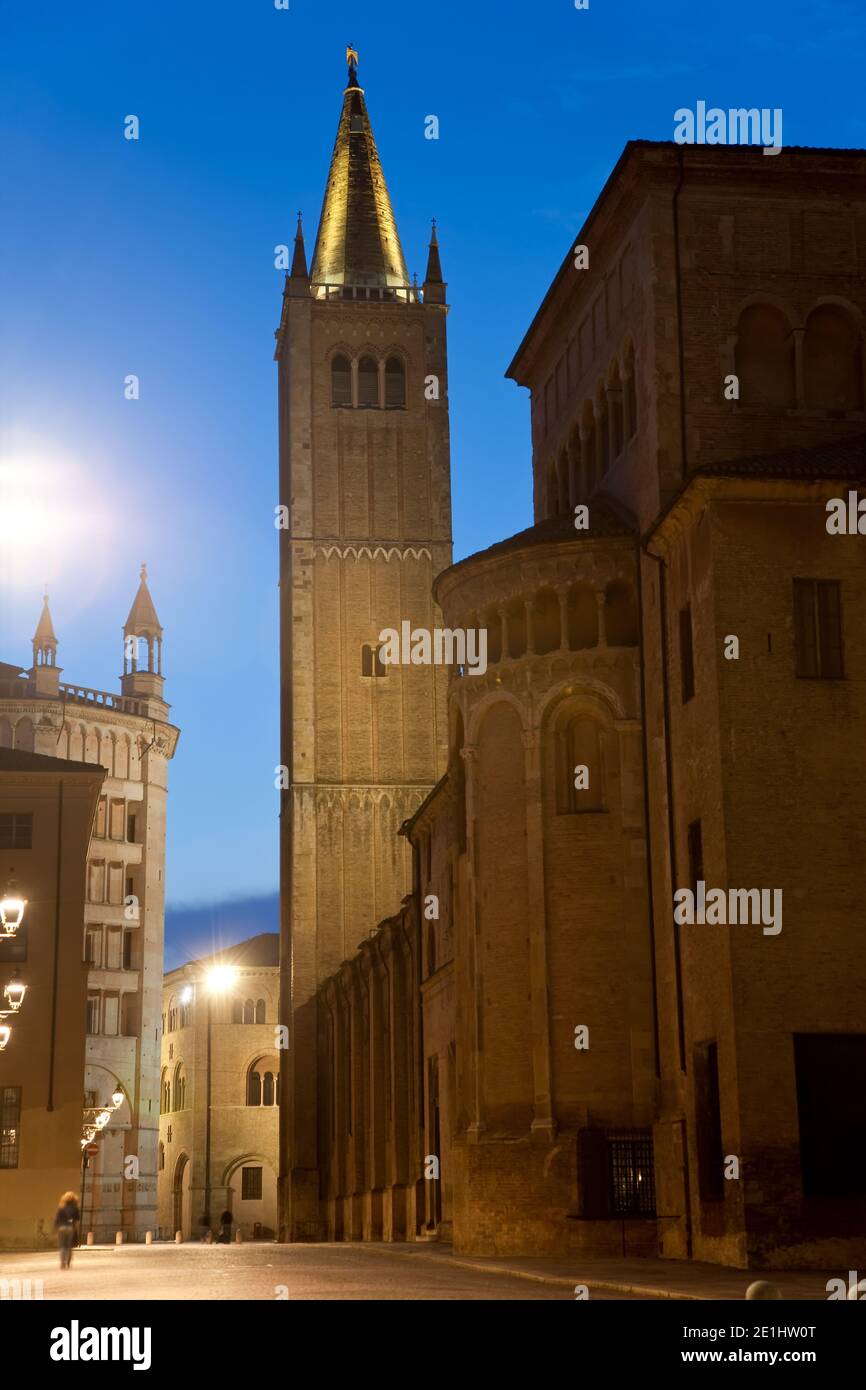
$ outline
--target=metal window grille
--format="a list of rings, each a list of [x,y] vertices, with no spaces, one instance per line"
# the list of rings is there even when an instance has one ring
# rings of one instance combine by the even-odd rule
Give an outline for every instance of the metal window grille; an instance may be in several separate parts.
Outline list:
[[[643,1131],[608,1133],[608,1155],[611,1214],[620,1216],[653,1217],[655,1213],[655,1198],[652,1135]]]
[[[0,1169],[14,1169],[18,1167],[20,1132],[21,1087],[6,1087],[0,1088]]]

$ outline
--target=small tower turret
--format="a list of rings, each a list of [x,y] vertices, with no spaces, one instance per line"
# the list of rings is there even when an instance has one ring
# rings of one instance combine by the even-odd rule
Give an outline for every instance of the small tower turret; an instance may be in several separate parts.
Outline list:
[[[147,584],[147,567],[142,563],[139,587],[123,629],[124,641],[124,663],[121,687],[124,696],[151,698],[162,701],[164,682],[161,665],[162,630]]]
[[[47,591],[44,595],[43,608],[32,641],[33,663],[30,674],[36,685],[37,693],[41,695],[59,696],[59,677],[61,670],[56,663],[58,642],[54,629],[48,603]]]

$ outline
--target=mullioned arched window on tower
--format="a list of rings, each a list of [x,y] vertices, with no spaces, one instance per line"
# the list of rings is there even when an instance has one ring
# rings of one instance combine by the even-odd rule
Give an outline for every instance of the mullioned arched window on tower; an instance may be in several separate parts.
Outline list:
[[[378,366],[374,358],[370,356],[363,356],[358,365],[358,405],[362,408],[377,408],[379,404],[379,379]]]
[[[386,677],[387,669],[381,658],[380,649],[370,644],[363,644],[361,654],[361,677],[376,678]]]
[[[331,389],[333,406],[352,406],[351,365],[346,355],[336,355],[331,362]]]
[[[385,366],[385,408],[393,409],[406,408],[406,378],[404,365],[399,358],[392,356],[387,359]]]

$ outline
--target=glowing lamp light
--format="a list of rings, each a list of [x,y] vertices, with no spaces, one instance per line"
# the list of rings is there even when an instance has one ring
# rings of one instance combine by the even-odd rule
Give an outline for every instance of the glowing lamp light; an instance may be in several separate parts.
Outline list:
[[[27,986],[21,981],[16,971],[16,975],[9,981],[4,990],[4,996],[8,1000],[11,1010],[15,1011],[19,1009],[23,1001],[26,992]]]
[[[101,1130],[106,1126],[111,1118],[111,1114],[107,1111],[102,1111],[96,1118],[94,1122],[96,1127]]]
[[[0,1024],[0,1051],[4,1050],[10,1039],[12,1031],[10,1026],[5,1024]]]
[[[181,1004],[187,1004],[191,1002],[193,997],[193,992],[192,987],[188,985],[182,990],[180,997]]]
[[[211,968],[207,974],[207,983],[210,993],[215,994],[223,993],[232,987],[237,978],[237,972],[232,966],[219,965]]]
[[[22,921],[27,901],[19,896],[14,879],[10,877],[4,894],[0,902],[0,923],[7,937],[16,933]]]
[[[119,1086],[113,1093],[111,1098],[115,1108],[118,1108],[122,1103],[125,1097],[122,1089]]]

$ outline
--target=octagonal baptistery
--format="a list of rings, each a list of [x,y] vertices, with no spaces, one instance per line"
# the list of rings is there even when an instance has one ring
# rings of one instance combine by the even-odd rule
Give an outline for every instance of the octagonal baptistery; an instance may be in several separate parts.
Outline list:
[[[441,573],[434,588],[447,628],[487,628],[488,660],[484,674],[452,667],[449,689],[449,778],[456,790],[456,832],[453,856],[456,1056],[452,1164],[455,1247],[477,1253],[561,1253],[568,1250],[655,1252],[651,1129],[655,1082],[651,964],[644,821],[644,776],[635,530],[625,516],[597,495],[591,504],[589,530],[576,532],[572,516],[551,517]]]

